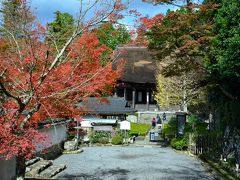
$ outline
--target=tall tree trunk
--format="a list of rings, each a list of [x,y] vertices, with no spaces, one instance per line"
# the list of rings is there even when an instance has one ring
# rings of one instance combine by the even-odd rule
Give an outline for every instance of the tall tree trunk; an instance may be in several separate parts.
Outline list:
[[[25,158],[23,156],[19,156],[16,158],[17,168],[17,180],[23,180],[25,177],[25,169],[26,171]]]
[[[186,88],[187,84],[186,81],[186,77],[184,74],[183,83],[183,103],[182,101],[183,106],[182,110],[185,112],[189,111],[188,110],[187,103],[187,86]]]

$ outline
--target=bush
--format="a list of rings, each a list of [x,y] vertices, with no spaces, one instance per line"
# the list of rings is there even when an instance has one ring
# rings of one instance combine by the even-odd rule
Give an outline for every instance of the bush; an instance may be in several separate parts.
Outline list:
[[[110,133],[108,132],[104,132],[98,131],[100,132],[93,132],[90,136],[90,142],[93,143],[101,143],[105,144],[109,142]]]
[[[162,130],[162,134],[163,133],[165,138],[167,138],[170,142],[174,137],[175,139],[177,129],[177,125],[176,118],[174,117],[172,117],[167,124],[165,124]]]
[[[188,117],[188,121],[185,126],[184,130],[185,134],[193,133],[191,134],[193,134],[193,138],[195,138],[200,135],[204,135],[208,133],[209,131],[207,130],[208,124],[209,123],[202,122],[198,122],[197,117],[197,115],[195,114],[193,114]]]
[[[123,136],[116,134],[118,135],[116,135],[113,137],[111,143],[112,141],[112,144],[116,145],[123,144]]]
[[[109,142],[109,138],[104,137],[100,137],[98,140],[98,143],[103,144],[108,144]]]
[[[186,150],[188,147],[188,142],[186,138],[173,138],[171,141],[170,145],[175,149],[180,150]]]
[[[129,131],[130,136],[139,136],[137,135],[142,136],[146,136],[147,133],[151,127],[151,125],[149,124],[143,124],[135,123],[131,123],[131,128],[130,133]]]

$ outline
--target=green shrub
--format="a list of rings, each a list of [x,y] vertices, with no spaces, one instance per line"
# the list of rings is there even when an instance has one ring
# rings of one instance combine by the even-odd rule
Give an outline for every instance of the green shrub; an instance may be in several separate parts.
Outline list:
[[[164,137],[170,141],[174,138],[175,138],[177,129],[177,122],[175,117],[171,117],[171,118],[167,124],[164,124],[164,126],[162,130],[162,132],[164,135]]]
[[[111,144],[118,145],[123,143],[123,136],[122,136],[118,134],[114,136],[113,137],[111,142],[113,143]]]
[[[229,164],[229,165],[233,167],[233,165],[234,167],[236,163],[236,159],[232,157],[230,158],[228,158],[227,161]]]
[[[146,135],[151,127],[151,125],[149,124],[131,123],[131,128],[130,133],[129,131],[130,136],[139,136],[137,135],[142,136],[146,136]]]
[[[100,137],[98,140],[98,143],[104,144],[108,144],[109,142],[109,138],[104,137]]]
[[[100,132],[94,132],[90,135],[89,139],[90,137],[90,142],[93,143],[102,143],[102,141],[105,145],[107,140],[107,144],[109,141],[110,133],[108,132],[104,132],[98,131]]]
[[[170,145],[175,149],[180,150],[186,150],[188,147],[188,142],[186,138],[173,138],[171,141]]]
[[[192,114],[188,117],[188,121],[185,126],[184,130],[185,134],[193,133],[191,134],[193,134],[193,138],[195,138],[199,135],[204,135],[208,133],[207,126],[208,128],[208,123],[202,122],[198,122],[197,117],[197,115],[196,114]]]

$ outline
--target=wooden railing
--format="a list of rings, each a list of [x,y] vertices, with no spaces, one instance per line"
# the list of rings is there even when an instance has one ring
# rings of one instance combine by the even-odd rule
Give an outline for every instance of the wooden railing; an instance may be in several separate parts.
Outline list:
[[[189,136],[189,146],[188,148],[191,153],[197,155],[206,153],[211,152],[221,153],[222,145],[222,143],[223,139],[221,137],[213,136],[206,134],[208,135],[199,135],[195,137],[191,134]]]

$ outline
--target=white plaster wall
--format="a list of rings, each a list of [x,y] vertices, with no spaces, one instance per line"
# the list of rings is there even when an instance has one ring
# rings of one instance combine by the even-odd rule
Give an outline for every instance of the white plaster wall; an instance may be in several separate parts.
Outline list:
[[[58,144],[62,141],[66,140],[67,137],[66,130],[67,132],[66,128],[66,124],[62,124],[60,125],[56,125],[49,128],[45,128],[39,129],[39,132],[43,133],[47,135],[48,135],[48,136],[50,143],[47,144],[47,147],[39,144],[38,146],[37,144],[37,152],[43,150],[41,149],[47,148],[53,145]]]
[[[48,135],[51,141],[51,142],[47,147],[57,144],[64,140],[66,140],[67,136],[66,131],[66,124],[61,124],[63,125],[59,125],[53,126],[47,129],[46,128],[40,129],[38,131]],[[13,160],[6,160],[0,159],[0,180],[12,180],[16,179],[16,158],[11,159]],[[37,151],[39,151],[45,148],[46,148],[46,146],[44,147],[41,145],[37,145]]]

